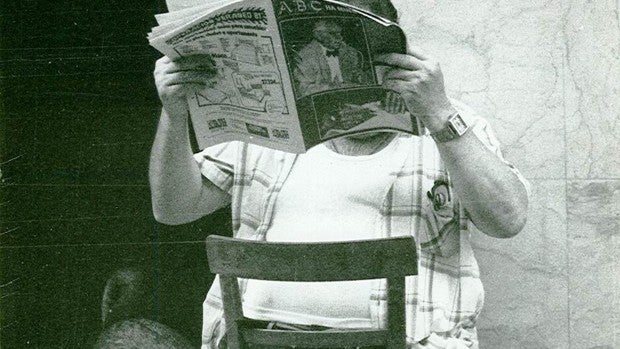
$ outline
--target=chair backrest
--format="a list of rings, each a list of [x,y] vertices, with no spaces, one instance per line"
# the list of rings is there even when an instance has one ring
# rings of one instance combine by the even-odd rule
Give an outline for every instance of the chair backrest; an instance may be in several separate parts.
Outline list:
[[[245,348],[248,343],[279,346],[311,347],[315,348],[332,347],[384,346],[390,349],[401,349],[406,347],[405,320],[405,276],[417,274],[417,258],[414,240],[411,236],[379,239],[321,243],[281,243],[235,239],[221,236],[211,235],[206,239],[206,245],[209,265],[211,272],[219,274],[227,326],[227,342],[229,348]],[[237,278],[284,281],[341,281],[386,278],[387,282],[387,325],[385,329],[367,329],[340,331],[284,331],[251,328],[243,314]]]

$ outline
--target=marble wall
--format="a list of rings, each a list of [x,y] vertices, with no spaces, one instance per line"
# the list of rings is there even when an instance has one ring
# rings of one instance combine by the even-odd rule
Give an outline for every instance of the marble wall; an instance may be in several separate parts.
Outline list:
[[[490,121],[503,144],[505,156],[516,165],[531,182],[532,192],[528,224],[520,236],[507,240],[498,240],[474,233],[474,242],[486,290],[486,305],[479,324],[481,348],[620,348],[620,25],[618,0],[395,0],[411,45],[418,46],[441,62],[450,95],[465,101]]]

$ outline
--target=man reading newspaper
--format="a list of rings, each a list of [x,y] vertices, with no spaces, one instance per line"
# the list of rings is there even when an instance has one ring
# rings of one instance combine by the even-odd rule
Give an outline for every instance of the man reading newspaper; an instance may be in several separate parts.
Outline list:
[[[188,130],[188,108],[186,94],[203,87],[214,69],[208,56],[190,56],[173,61],[165,56],[157,61],[154,76],[163,108],[152,152],[150,174],[154,214],[157,220],[166,224],[182,224],[195,220],[228,204],[232,205],[234,234],[237,238],[306,242],[367,239],[409,234],[415,236],[419,251],[419,275],[406,280],[407,341],[412,348],[478,348],[476,322],[483,303],[483,291],[476,262],[469,241],[468,223],[472,222],[483,233],[500,238],[513,237],[525,224],[528,199],[526,185],[518,171],[502,158],[497,141],[486,122],[467,107],[447,97],[440,67],[436,61],[416,48],[406,54],[388,53],[374,57],[374,63],[388,66],[383,82],[384,88],[399,94],[410,113],[419,118],[429,132],[421,136],[381,131],[337,138],[311,148],[307,153],[297,155],[239,142],[221,144],[192,155]],[[291,329],[381,327],[385,322],[385,291],[380,281],[371,280],[337,283],[305,284],[244,280],[244,314],[270,327]],[[224,348],[227,335],[217,279],[204,301],[203,348]],[[347,0],[351,4],[396,21],[396,11],[389,0]]]

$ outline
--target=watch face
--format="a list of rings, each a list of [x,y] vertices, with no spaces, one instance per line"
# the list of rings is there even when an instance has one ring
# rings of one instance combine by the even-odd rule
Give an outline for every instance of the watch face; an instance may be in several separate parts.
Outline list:
[[[460,136],[464,134],[466,131],[468,127],[460,115],[461,114],[456,114],[450,121],[450,125],[451,125],[453,130],[456,134]]]

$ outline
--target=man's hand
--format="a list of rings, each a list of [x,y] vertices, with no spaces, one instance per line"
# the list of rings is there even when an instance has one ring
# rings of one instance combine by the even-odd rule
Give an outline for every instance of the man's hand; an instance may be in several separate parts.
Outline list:
[[[383,79],[384,87],[400,94],[404,101],[410,113],[420,119],[428,130],[432,132],[440,130],[444,127],[447,120],[456,110],[451,104],[445,92],[443,75],[437,62],[418,51],[410,49],[408,54],[393,53],[380,55],[374,58],[376,63],[384,64],[390,67],[386,72]]]
[[[190,93],[205,88],[208,82],[215,74],[215,65],[212,59],[209,55],[195,55],[193,56],[183,57],[173,61],[165,55],[156,62],[154,73],[155,82],[159,96],[162,102],[163,107],[169,115],[187,115],[188,106],[186,96]]]

